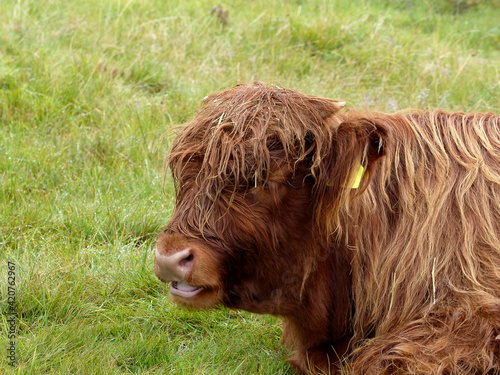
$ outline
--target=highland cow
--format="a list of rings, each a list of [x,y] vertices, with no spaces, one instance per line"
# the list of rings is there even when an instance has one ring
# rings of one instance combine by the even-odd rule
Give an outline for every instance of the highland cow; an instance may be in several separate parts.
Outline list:
[[[206,97],[197,115],[179,131],[167,160],[176,186],[176,209],[166,229],[158,237],[154,272],[163,282],[171,282],[170,292],[175,302],[197,309],[219,305],[283,317],[283,341],[294,351],[289,363],[302,374],[339,373],[344,367],[349,374],[500,374],[500,116],[494,114],[430,112],[419,111],[391,114],[340,110],[346,103],[261,83],[236,86]]]

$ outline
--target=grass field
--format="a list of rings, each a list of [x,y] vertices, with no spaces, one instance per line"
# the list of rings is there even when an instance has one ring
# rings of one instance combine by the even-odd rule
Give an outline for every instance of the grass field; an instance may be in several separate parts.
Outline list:
[[[170,303],[165,286],[154,277],[152,249],[157,234],[167,222],[173,208],[171,180],[163,177],[163,160],[172,136],[169,129],[188,120],[205,95],[242,81],[265,80],[310,93],[346,100],[349,107],[394,111],[408,107],[500,112],[500,8],[495,1],[449,0],[384,0],[288,1],[261,0],[220,3],[228,17],[210,13],[215,3],[202,0],[87,0],[2,0],[0,8],[0,222],[0,374],[293,374],[286,362],[288,351],[282,344],[279,318],[226,310],[189,312]],[[15,352],[17,367],[9,366],[11,320],[8,266],[15,269]]]

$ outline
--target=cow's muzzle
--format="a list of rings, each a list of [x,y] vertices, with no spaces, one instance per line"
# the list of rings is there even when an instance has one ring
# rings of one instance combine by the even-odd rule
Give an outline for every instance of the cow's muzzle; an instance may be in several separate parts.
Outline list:
[[[194,296],[204,289],[203,288],[191,285],[186,281],[190,279],[193,272],[195,261],[195,251],[189,247],[172,254],[168,254],[157,247],[155,253],[155,273],[159,279],[165,282],[171,282],[170,291],[172,295],[174,295],[185,298],[189,298]]]

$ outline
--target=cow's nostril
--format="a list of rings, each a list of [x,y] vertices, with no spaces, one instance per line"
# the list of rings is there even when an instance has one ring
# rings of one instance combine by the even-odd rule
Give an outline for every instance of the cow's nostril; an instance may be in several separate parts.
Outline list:
[[[187,268],[190,267],[190,262],[191,264],[194,258],[194,256],[191,252],[188,256],[183,259],[182,258],[179,262],[179,267],[183,268]]]

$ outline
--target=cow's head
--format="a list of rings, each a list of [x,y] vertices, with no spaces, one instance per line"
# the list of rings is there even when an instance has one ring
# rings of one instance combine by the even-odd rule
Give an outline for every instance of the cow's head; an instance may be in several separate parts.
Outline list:
[[[318,262],[328,259],[329,248],[326,244],[332,236],[340,203],[354,195],[347,185],[362,163],[366,169],[380,153],[382,143],[376,126],[370,123],[348,124],[337,113],[345,103],[259,83],[240,85],[206,97],[197,115],[181,129],[167,160],[175,182],[177,205],[171,221],[159,237],[156,250],[155,273],[163,282],[171,282],[170,292],[176,302],[192,307],[203,308],[221,304],[257,312],[286,314],[311,286],[306,281]]]

